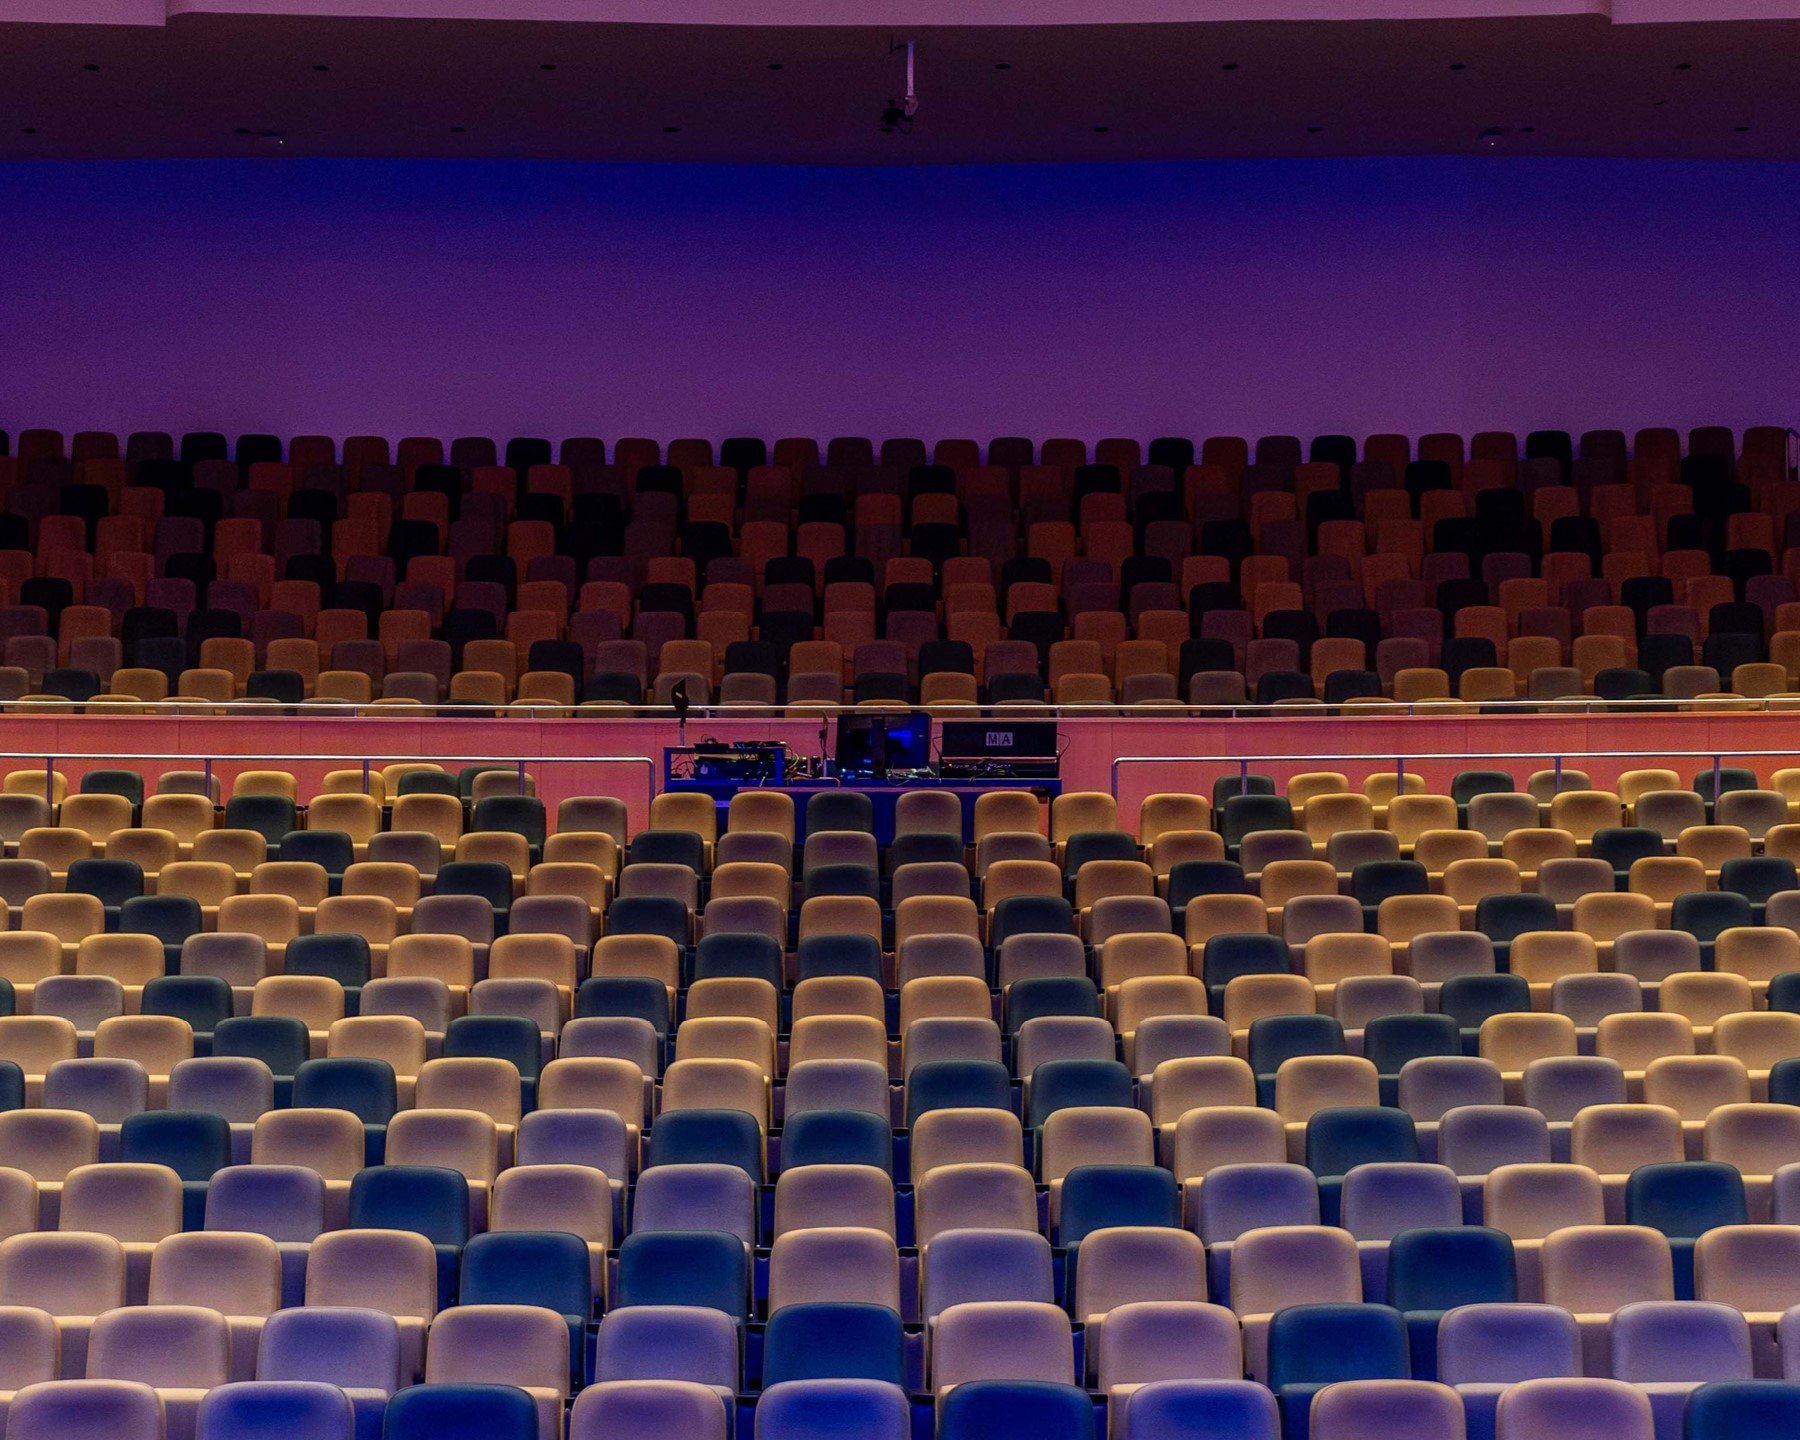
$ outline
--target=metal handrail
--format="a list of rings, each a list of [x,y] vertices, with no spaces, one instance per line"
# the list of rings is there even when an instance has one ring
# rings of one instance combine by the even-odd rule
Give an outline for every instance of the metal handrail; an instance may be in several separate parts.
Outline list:
[[[0,761],[21,760],[42,761],[45,769],[45,799],[52,798],[56,765],[60,762],[130,762],[175,760],[200,765],[210,784],[215,763],[265,762],[292,763],[342,763],[362,766],[364,793],[369,793],[371,773],[377,764],[420,763],[442,764],[447,758],[468,765],[490,765],[517,769],[519,793],[524,793],[527,765],[570,764],[642,765],[646,773],[646,795],[653,800],[659,792],[657,764],[651,757],[639,755],[559,755],[507,756],[386,754],[379,761],[366,753],[350,754],[275,752],[233,752],[204,756],[188,751],[109,752],[65,751],[48,755],[41,751],[0,751]]]
[[[1714,793],[1718,794],[1718,783],[1723,759],[1786,757],[1800,760],[1800,746],[1775,749],[1735,747],[1729,750],[1693,750],[1669,748],[1646,750],[1576,750],[1536,751],[1523,747],[1483,752],[1461,750],[1397,755],[1391,752],[1346,753],[1342,751],[1321,754],[1285,752],[1145,756],[1137,755],[1116,757],[1110,765],[1110,793],[1117,801],[1122,767],[1139,765],[1222,764],[1238,766],[1240,780],[1248,776],[1250,765],[1263,762],[1342,765],[1373,761],[1392,766],[1403,785],[1408,763],[1455,760],[1470,761],[1534,758],[1553,762],[1558,792],[1562,789],[1562,771],[1566,761],[1597,760],[1709,760],[1714,776]]]
[[[1602,699],[1591,696],[1546,700],[1461,700],[1451,697],[1417,701],[1386,700],[1337,704],[1194,704],[1177,700],[1075,704],[1049,702],[881,703],[885,708],[942,711],[1003,711],[1008,714],[1047,713],[1060,717],[1136,720],[1267,717],[1328,722],[1405,717],[1447,718],[1474,713],[1493,715],[1680,713],[1800,713],[1800,693],[1760,697]],[[0,700],[0,713],[48,714],[71,718],[127,719],[149,715],[253,714],[259,718],[347,718],[417,722],[468,715],[487,718],[578,719],[586,721],[679,718],[673,706],[647,704],[631,706],[589,702],[514,701],[497,704],[445,701],[382,708],[392,702],[321,700],[296,702],[192,697],[152,701],[98,696],[88,701],[53,698]],[[687,718],[796,719],[867,713],[867,707],[844,703],[772,703],[692,705]]]

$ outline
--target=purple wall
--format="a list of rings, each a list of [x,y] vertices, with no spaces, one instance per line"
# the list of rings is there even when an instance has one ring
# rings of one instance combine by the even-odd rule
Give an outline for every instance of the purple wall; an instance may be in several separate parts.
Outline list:
[[[1799,417],[1800,167],[1731,163],[1426,159],[881,170],[319,161],[0,165],[0,426],[464,434],[924,435],[1236,433],[1778,423]]]

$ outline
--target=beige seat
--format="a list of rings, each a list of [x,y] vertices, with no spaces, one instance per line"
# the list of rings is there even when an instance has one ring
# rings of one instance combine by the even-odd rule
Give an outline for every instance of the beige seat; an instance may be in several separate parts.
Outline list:
[[[1669,1301],[1675,1298],[1670,1242],[1661,1232],[1646,1226],[1610,1224],[1564,1227],[1545,1238],[1541,1251],[1543,1301],[1574,1313],[1581,1332],[1585,1367],[1590,1373],[1602,1373],[1610,1367],[1608,1330],[1613,1313],[1624,1305],[1640,1301]]]
[[[892,1236],[880,1230],[846,1225],[794,1230],[776,1238],[770,1252],[768,1313],[772,1316],[787,1304],[837,1301],[883,1305],[897,1312],[901,1309],[899,1257]]]
[[[1237,1238],[1233,1248],[1230,1303],[1243,1325],[1246,1368],[1251,1377],[1267,1383],[1268,1324],[1275,1312],[1294,1304],[1362,1302],[1361,1267],[1356,1242],[1346,1230],[1324,1227],[1278,1226],[1248,1230]]]
[[[254,1120],[249,1159],[256,1166],[295,1166],[316,1172],[324,1182],[327,1222],[334,1228],[347,1224],[349,1185],[362,1168],[365,1155],[364,1127],[356,1115],[344,1110],[309,1108],[270,1110]]]
[[[0,1113],[0,1154],[10,1167],[26,1174],[37,1184],[40,1228],[53,1229],[57,1224],[65,1178],[77,1168],[99,1162],[100,1126],[91,1115],[76,1111],[33,1108]]]
[[[28,1306],[48,1313],[56,1320],[61,1340],[61,1377],[76,1379],[86,1374],[89,1338],[95,1317],[125,1305],[126,1266],[122,1246],[110,1236],[80,1232],[24,1234],[0,1242],[0,1305]]]
[[[1754,1374],[1771,1379],[1782,1374],[1777,1335],[1782,1315],[1800,1303],[1800,1225],[1735,1225],[1718,1227],[1702,1235],[1695,1243],[1694,1278],[1696,1299],[1728,1305],[1742,1312],[1750,1326]]]
[[[436,1313],[437,1269],[435,1249],[423,1235],[406,1231],[365,1229],[329,1231],[315,1239],[308,1259],[305,1298],[307,1306],[333,1305],[375,1310],[393,1316],[399,1327],[401,1347],[400,1379],[410,1384],[422,1377],[425,1329]],[[0,1278],[5,1272],[0,1258]]]
[[[173,1440],[194,1436],[200,1403],[208,1390],[230,1380],[230,1335],[224,1316],[213,1309],[184,1305],[134,1307],[113,1311],[95,1318],[88,1356],[89,1378],[137,1381],[154,1387],[163,1407],[167,1435]]]
[[[278,1244],[266,1235],[242,1232],[204,1231],[172,1235],[157,1243],[150,1265],[148,1303],[153,1306],[204,1305],[225,1315],[229,1331],[232,1381],[253,1379],[264,1322],[281,1306],[282,1259]]]
[[[127,1304],[141,1304],[147,1296],[152,1253],[159,1242],[182,1231],[182,1183],[176,1171],[160,1164],[116,1163],[85,1165],[70,1171],[64,1183],[58,1222],[59,1229],[109,1235],[123,1245],[127,1269]]]
[[[530,1305],[472,1305],[453,1306],[437,1317],[431,1327],[425,1375],[426,1384],[500,1384],[521,1388],[534,1400],[539,1412],[539,1440],[561,1440],[563,1412],[569,1389],[569,1330],[556,1312]]]
[[[940,1401],[949,1390],[966,1381],[992,1379],[1042,1381],[1067,1385],[1076,1382],[1070,1321],[1066,1312],[1054,1305],[1024,1301],[954,1303],[938,1314],[932,1347],[930,1384]]]
[[[1604,1193],[1599,1176],[1584,1166],[1571,1164],[1511,1164],[1496,1167],[1487,1175],[1483,1199],[1483,1223],[1508,1235],[1512,1240],[1521,1300],[1536,1302],[1542,1298],[1541,1253],[1544,1239],[1558,1230],[1571,1226],[1596,1226],[1605,1223]]]
[[[604,1171],[584,1165],[540,1164],[518,1166],[504,1170],[496,1177],[490,1192],[489,1230],[494,1231],[556,1231],[578,1235],[588,1246],[594,1296],[605,1296],[606,1256],[612,1242],[613,1187]]]

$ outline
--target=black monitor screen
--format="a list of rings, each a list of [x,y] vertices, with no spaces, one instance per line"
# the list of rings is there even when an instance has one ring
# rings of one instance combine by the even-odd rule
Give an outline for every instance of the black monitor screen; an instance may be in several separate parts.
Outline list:
[[[841,775],[880,777],[896,771],[926,770],[930,765],[931,720],[925,712],[895,712],[840,717],[837,731],[836,764]]]

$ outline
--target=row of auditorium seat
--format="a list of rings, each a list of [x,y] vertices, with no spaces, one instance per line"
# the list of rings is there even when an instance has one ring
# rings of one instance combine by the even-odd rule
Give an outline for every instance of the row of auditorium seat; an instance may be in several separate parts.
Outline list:
[[[833,556],[830,537],[788,536],[785,519],[745,522],[776,527],[783,532],[757,538],[756,549],[746,534],[741,558],[734,529],[740,499],[749,507],[752,497],[738,494],[741,484],[755,487],[751,466],[713,470],[705,477],[670,467],[665,475],[634,450],[623,464],[637,507],[627,526],[625,504],[612,500],[611,524],[595,512],[564,536],[582,536],[590,546],[595,532],[618,531],[634,541],[623,549],[634,558],[673,550],[683,494],[689,494],[680,543],[690,552],[658,562],[663,578],[632,568],[636,559],[619,567],[587,553],[556,555],[554,547],[566,544],[548,519],[515,521],[505,540],[500,535],[515,500],[524,512],[527,500],[545,502],[559,519],[571,494],[571,473],[532,471],[522,458],[533,446],[520,446],[520,472],[498,468],[476,478],[474,497],[497,503],[499,517],[481,535],[464,535],[459,552],[437,581],[409,580],[444,541],[434,521],[390,519],[398,494],[357,491],[370,501],[361,518],[336,523],[361,528],[333,541],[340,567],[327,558],[323,569],[307,564],[308,548],[297,535],[271,541],[276,503],[294,484],[295,475],[278,461],[248,459],[270,448],[256,443],[242,460],[251,488],[237,493],[269,502],[267,515],[250,505],[243,519],[217,520],[218,526],[249,526],[215,542],[213,515],[222,515],[222,491],[234,491],[245,477],[224,460],[141,460],[127,476],[125,463],[99,458],[105,444],[90,439],[80,465],[117,467],[97,482],[72,486],[79,494],[65,497],[37,495],[44,509],[60,503],[71,525],[60,525],[48,545],[29,528],[45,522],[15,515],[25,546],[38,546],[35,562],[27,548],[14,551],[34,574],[11,577],[27,610],[9,613],[1,627],[14,641],[28,636],[14,631],[63,632],[49,653],[21,643],[27,685],[35,685],[61,660],[74,673],[56,692],[85,690],[91,696],[118,669],[155,672],[163,677],[134,676],[116,694],[179,693],[191,686],[198,698],[212,697],[221,685],[240,695],[259,677],[255,690],[283,699],[316,691],[322,666],[332,698],[371,701],[390,667],[405,677],[391,698],[418,703],[450,699],[504,705],[519,695],[521,672],[532,680],[523,689],[527,699],[571,705],[581,698],[633,703],[652,676],[709,688],[725,675],[737,676],[726,699],[769,704],[794,674],[809,677],[798,699],[826,703],[843,697],[843,687],[811,682],[842,669],[856,699],[908,701],[926,677],[943,676],[930,688],[941,703],[968,703],[972,676],[1026,675],[1047,679],[1054,689],[1066,674],[1082,676],[1068,703],[1107,703],[1128,690],[1128,700],[1175,700],[1177,694],[1193,695],[1192,675],[1207,674],[1200,691],[1209,698],[1229,689],[1225,674],[1243,672],[1250,691],[1267,692],[1263,699],[1369,698],[1395,689],[1395,677],[1404,669],[1434,671],[1441,659],[1444,678],[1412,677],[1400,687],[1402,694],[1460,693],[1466,669],[1496,668],[1519,636],[1538,642],[1505,657],[1514,677],[1482,676],[1470,687],[1473,701],[1504,693],[1617,695],[1660,693],[1665,671],[1703,658],[1718,672],[1709,688],[1702,674],[1683,674],[1669,693],[1711,693],[1742,667],[1762,664],[1766,634],[1787,632],[1779,607],[1792,602],[1792,581],[1772,570],[1780,540],[1767,525],[1757,526],[1787,512],[1780,448],[1761,433],[1747,438],[1742,472],[1752,485],[1737,484],[1732,476],[1729,440],[1721,447],[1717,435],[1704,438],[1703,447],[1683,459],[1660,433],[1639,435],[1637,467],[1627,484],[1623,438],[1584,437],[1595,453],[1574,463],[1553,440],[1539,437],[1537,461],[1549,474],[1531,473],[1523,483],[1576,479],[1575,465],[1590,465],[1576,484],[1532,490],[1533,507],[1548,516],[1559,508],[1534,497],[1558,492],[1576,509],[1591,505],[1598,515],[1559,514],[1549,525],[1550,555],[1572,563],[1548,568],[1540,593],[1528,591],[1542,533],[1506,542],[1510,549],[1490,551],[1501,533],[1515,527],[1497,512],[1496,495],[1521,503],[1526,492],[1513,489],[1517,442],[1482,436],[1466,472],[1462,465],[1460,440],[1451,455],[1440,439],[1420,444],[1435,457],[1414,462],[1394,454],[1394,445],[1371,445],[1383,458],[1354,466],[1354,451],[1323,443],[1321,453],[1334,457],[1300,468],[1296,441],[1290,459],[1264,461],[1250,521],[1200,521],[1199,548],[1212,553],[1224,569],[1178,567],[1195,545],[1195,531],[1189,518],[1154,520],[1152,500],[1173,495],[1173,464],[1162,471],[1169,489],[1152,485],[1138,501],[1134,523],[1083,513],[1081,540],[1092,555],[1110,559],[1083,560],[1069,521],[1030,523],[1021,535],[1012,507],[1018,500],[1004,469],[998,474],[1007,550],[956,557],[964,541],[974,544],[981,528],[972,511],[966,537],[955,493],[944,493],[926,474],[917,475],[921,500],[942,500],[955,521],[915,519],[908,531],[897,508],[892,520],[857,526],[859,551],[836,567],[836,596],[828,592],[823,613],[814,612],[815,585],[805,584],[809,598],[800,611],[767,591],[800,583],[800,575],[773,580],[767,561],[781,561],[792,542],[804,553],[791,557],[816,581],[818,568]],[[1323,546],[1338,547],[1307,559],[1328,526],[1366,528],[1366,522],[1346,517],[1365,509],[1374,518],[1370,495],[1398,495],[1409,516],[1431,497],[1465,498],[1461,490],[1441,487],[1469,485],[1481,523],[1446,514],[1432,522],[1439,551],[1431,558],[1463,561],[1459,580],[1454,566],[1437,565],[1435,577],[1406,578],[1424,556],[1408,558],[1403,549],[1377,552],[1400,563],[1390,580],[1378,580],[1379,566],[1357,581],[1368,539],[1325,534]],[[1198,508],[1188,502],[1205,493],[1237,504],[1231,447],[1215,447],[1217,457],[1189,479],[1187,500],[1178,497],[1173,516]],[[1581,568],[1600,562],[1599,522],[1632,518],[1639,504],[1669,533],[1614,535],[1605,576],[1581,582]],[[452,470],[420,479],[415,458],[413,482],[440,486],[405,498],[407,505],[432,500],[449,524],[449,501],[462,497],[462,477]],[[103,576],[104,596],[78,594],[93,579],[93,558],[84,553],[91,542],[113,568],[113,558],[137,555],[151,564]],[[811,644],[815,621],[823,622],[827,641],[841,648],[836,664],[818,670],[812,657],[799,662],[789,653],[796,644]],[[1108,479],[1103,467],[1085,467],[1074,488],[1096,502],[1122,486],[1116,466]],[[65,464],[59,458],[62,441],[36,435],[26,467],[44,475]],[[162,522],[192,529],[157,538],[151,554],[150,510],[161,515],[165,499],[196,514]],[[886,581],[883,597],[888,613],[907,622],[892,633],[895,643],[877,643],[874,580]],[[1784,693],[1793,678],[1747,671],[1739,681],[1750,694]],[[598,647],[642,625],[642,654],[607,656],[603,663]],[[1024,672],[1002,648],[1001,618],[1036,657]],[[415,668],[423,652],[408,661],[398,653],[402,645],[443,643],[425,638],[440,631],[450,643]],[[308,643],[324,607],[331,630],[307,657],[289,642]],[[325,510],[335,515],[340,497],[309,482],[293,493],[326,501]],[[1277,519],[1283,502],[1294,513],[1296,484],[1305,500],[1310,522]],[[126,514],[109,514],[128,490],[155,500]],[[1278,527],[1299,525],[1297,549],[1285,554],[1274,537]],[[1042,699],[1023,684],[1002,685],[999,700]],[[1453,655],[1439,655],[1444,615],[1454,617]],[[1567,655],[1571,611],[1584,612],[1575,656]],[[1635,671],[1639,641],[1657,637],[1654,657],[1646,650],[1646,669]],[[1431,633],[1407,630],[1398,618],[1406,614],[1430,620]],[[595,622],[574,626],[570,641],[559,638],[571,610]],[[704,500],[722,501],[725,519],[701,519]],[[700,590],[700,622],[713,621],[693,642],[695,593]],[[382,612],[390,607],[411,619],[390,631]],[[954,492],[969,475],[942,468],[948,490]],[[276,585],[303,586],[271,610]],[[315,527],[310,552],[325,549],[314,518],[287,522]],[[138,529],[100,535],[97,527],[127,520]],[[1703,583],[1716,564],[1724,567],[1723,590]],[[1320,625],[1334,638],[1309,659]],[[1468,577],[1470,552],[1482,560],[1483,580]],[[669,501],[668,515],[650,521],[651,501]],[[829,521],[806,521],[807,506],[801,503],[801,528],[833,528]],[[1623,633],[1599,608],[1611,606],[1624,614]],[[74,647],[85,646],[93,667],[72,664]],[[1392,489],[1369,488],[1381,476],[1354,471],[1385,470]],[[1160,445],[1163,461],[1180,462],[1179,446]],[[23,490],[57,489],[53,480],[26,481]],[[1098,565],[1086,581],[1075,582],[1076,566]],[[1129,609],[1140,639],[1130,641],[1123,610]],[[1592,487],[1595,465],[1610,469],[1605,483]],[[243,559],[242,580],[219,575]],[[1593,526],[1593,534],[1560,533],[1558,527]],[[1545,608],[1571,604],[1559,624]],[[360,483],[366,445],[350,468]],[[1155,525],[1187,530],[1180,535],[1150,534]],[[988,622],[959,630],[959,614]],[[584,593],[578,600],[576,586],[584,579],[577,560],[587,559]],[[922,571],[897,551],[909,544]],[[279,662],[268,655],[271,644],[286,645]],[[385,643],[367,638],[378,619]],[[207,607],[195,609],[204,591],[221,586],[217,596],[206,593]],[[1705,638],[1706,657],[1695,657],[1692,645]],[[1423,520],[1397,518],[1390,525],[1425,525]],[[845,548],[846,533],[838,524],[837,554]],[[1774,646],[1778,665],[1793,647]],[[1280,454],[1284,447],[1272,442],[1258,450]],[[184,686],[183,676],[191,670],[206,671]],[[1143,629],[1145,614],[1159,617],[1150,631]],[[470,663],[467,646],[486,646]],[[341,471],[321,483],[344,485]],[[1328,558],[1338,561],[1330,573],[1318,563]],[[850,653],[865,645],[870,653],[858,660]],[[890,539],[876,540],[871,531],[892,531]],[[193,453],[217,452],[210,440]],[[256,645],[227,637],[253,634]],[[1656,551],[1666,543],[1670,554],[1658,562]],[[1082,628],[1089,614],[1097,626],[1091,633]],[[1239,528],[1209,536],[1208,527]],[[105,605],[79,605],[85,599],[105,599]],[[1219,646],[1230,651],[1231,664],[1220,659]],[[927,543],[926,531],[948,531]],[[1495,565],[1509,554],[1520,564]],[[1234,628],[1230,617],[1243,616],[1243,628]],[[1385,658],[1375,652],[1399,641]],[[286,578],[277,578],[273,563],[280,562]],[[209,644],[218,665],[203,658]],[[1261,545],[1267,554],[1251,555],[1250,546]],[[1190,656],[1187,635],[1200,643]],[[1060,643],[1066,648],[1061,658],[1050,653]],[[1309,685],[1300,686],[1294,677],[1306,673]],[[1685,484],[1673,479],[1678,462]],[[1117,652],[1136,645],[1137,651],[1122,657]],[[1684,515],[1683,504],[1704,512]],[[1025,555],[1010,552],[1023,540]],[[1762,516],[1747,513],[1753,500]],[[536,586],[527,600],[521,586]],[[256,552],[272,543],[272,556]],[[268,625],[257,625],[262,615],[273,617]],[[626,677],[637,676],[635,695]],[[1265,674],[1282,678],[1265,686]]]

